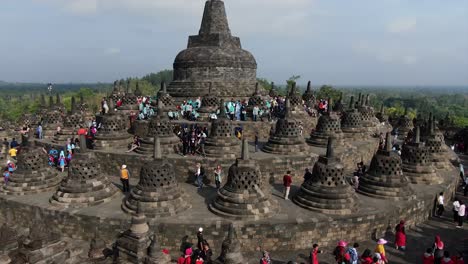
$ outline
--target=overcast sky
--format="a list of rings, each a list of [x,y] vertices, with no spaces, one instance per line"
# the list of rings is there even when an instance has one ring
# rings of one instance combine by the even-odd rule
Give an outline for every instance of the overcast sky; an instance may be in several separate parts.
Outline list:
[[[240,37],[244,48],[252,52],[257,59],[259,76],[281,83],[293,74],[302,76],[301,82],[311,80],[313,84],[354,85],[468,85],[468,0],[237,0],[225,0],[232,34]],[[196,34],[199,30],[204,4],[203,0],[0,0],[0,80],[30,82],[110,82],[115,79],[130,76],[141,76],[148,73],[170,68],[177,53],[186,47],[188,35]]]

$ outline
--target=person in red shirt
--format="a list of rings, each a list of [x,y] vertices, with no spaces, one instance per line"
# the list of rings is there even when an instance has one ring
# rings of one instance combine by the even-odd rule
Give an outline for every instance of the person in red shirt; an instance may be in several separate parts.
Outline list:
[[[372,264],[373,260],[370,249],[366,249],[361,256],[361,262],[359,263],[364,264]]]
[[[289,200],[289,195],[290,189],[292,182],[292,180],[291,171],[287,171],[287,174],[283,176],[284,193],[284,198],[285,200]]]
[[[434,264],[434,259],[433,250],[432,248],[428,248],[424,254],[423,257],[423,264]]]
[[[310,260],[311,260],[310,264],[319,264],[318,258],[318,254],[321,253],[322,253],[322,251],[318,249],[318,244],[313,244],[313,246],[312,250],[310,254]]]

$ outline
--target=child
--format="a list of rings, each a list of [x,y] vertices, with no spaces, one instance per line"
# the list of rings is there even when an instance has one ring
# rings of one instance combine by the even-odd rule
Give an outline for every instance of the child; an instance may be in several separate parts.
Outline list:
[[[423,264],[434,264],[434,260],[433,249],[431,248],[427,248],[427,249],[423,256]]]
[[[10,173],[8,169],[9,168],[5,168],[4,173],[3,172],[5,186],[8,185],[9,177],[10,177]]]
[[[444,256],[441,262],[443,264],[454,264],[453,260],[450,257],[450,253],[447,251],[445,251],[444,254]]]
[[[310,255],[311,264],[319,264],[318,258],[318,254],[323,252],[320,249],[319,251],[318,244],[313,244],[313,247],[311,252]]]

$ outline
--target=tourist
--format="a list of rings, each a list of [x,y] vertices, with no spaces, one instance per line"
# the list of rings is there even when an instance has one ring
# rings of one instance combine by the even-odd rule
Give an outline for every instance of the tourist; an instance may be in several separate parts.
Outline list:
[[[449,251],[444,251],[444,256],[441,262],[443,264],[454,264],[453,260],[452,259],[450,256],[450,255]]]
[[[204,261],[201,255],[198,255],[196,260],[195,263],[196,264],[203,264],[204,262]]]
[[[129,150],[125,151],[128,153],[133,151],[137,149],[141,146],[141,141],[139,137],[135,135],[133,139],[133,141],[131,145]]]
[[[9,148],[10,143],[8,142],[7,138],[4,138],[3,143],[2,141],[3,146],[5,149],[6,150],[10,149]]]
[[[458,213],[460,206],[460,202],[458,198],[456,196],[454,199],[453,206],[453,210],[452,208],[453,214],[453,221],[456,223],[458,223]]]
[[[43,128],[41,123],[39,123],[37,128],[36,131],[38,138],[39,139],[43,139]]]
[[[353,246],[348,249],[348,254],[350,255],[350,259],[349,263],[352,264],[358,264],[358,261],[359,257],[357,249],[359,246],[359,244],[358,243],[354,243]]]
[[[177,262],[177,264],[184,264],[185,262],[185,254],[181,254],[178,259]]]
[[[63,150],[63,148],[60,152],[58,160],[58,164],[61,171],[62,172],[64,172],[65,166],[65,155]]]
[[[7,163],[7,168],[10,174],[10,175],[16,170],[16,166],[15,163],[10,160],[8,160]]]
[[[358,172],[354,172],[353,175],[352,182],[354,190],[357,191],[359,187],[359,183],[360,173]]]
[[[399,224],[396,225],[395,230],[395,245],[396,249],[400,249],[404,251],[406,248],[406,240],[405,225],[405,221],[403,220],[401,220]]]
[[[123,187],[123,192],[126,193],[130,191],[129,184],[129,178],[130,174],[128,170],[126,165],[122,165],[121,168],[120,173],[120,177]]]
[[[203,257],[204,263],[211,264],[212,262],[212,255],[213,255],[212,251],[209,246],[209,244],[205,241],[203,244],[203,249],[201,253],[201,254],[202,259]]]
[[[4,184],[5,186],[8,185],[10,174],[8,167],[6,169],[5,167],[3,174],[4,180]]]
[[[260,264],[270,264],[272,263],[271,260],[269,253],[267,251],[263,251],[262,258],[260,260]]]
[[[256,104],[253,108],[252,113],[254,123],[255,121],[256,123],[259,113],[259,108]]]
[[[291,171],[287,171],[287,173],[283,178],[284,194],[284,198],[285,200],[289,200],[289,195],[290,189],[292,182],[292,180]]]
[[[199,148],[199,153],[204,157],[206,156],[205,149],[205,145],[207,136],[205,132],[202,130],[201,129],[199,136],[198,142]]]
[[[16,148],[11,148],[8,152],[10,159],[11,159],[16,161],[17,153],[18,152]]]
[[[305,172],[303,179],[304,177],[304,183],[305,183],[311,180],[313,176],[308,167],[307,169],[306,167]]]
[[[214,171],[216,188],[219,190],[221,188],[222,178],[222,169],[221,165],[217,165],[217,166]]]
[[[385,263],[383,259],[382,258],[381,254],[377,253],[375,253],[373,258],[372,260],[372,264],[383,264]]]
[[[464,219],[465,215],[466,207],[463,201],[459,201],[460,205],[460,206],[458,210],[458,225],[455,227],[459,228],[462,228],[463,226]]]
[[[192,264],[192,256],[193,252],[192,248],[187,248],[185,251],[185,256],[184,256],[185,258],[183,264]]]
[[[313,244],[312,250],[311,250],[309,258],[311,260],[310,263],[311,264],[319,264],[318,258],[318,254],[323,253],[323,251],[319,250],[319,248],[318,244]]]
[[[370,249],[366,249],[361,256],[360,261],[361,264],[372,264],[373,258],[372,259],[372,254]]]
[[[433,249],[431,248],[427,248],[426,252],[423,255],[423,264],[434,264],[434,260]]]
[[[444,211],[444,199],[443,192],[440,192],[438,197],[437,200],[437,207],[435,216],[437,217],[441,217]]]
[[[347,244],[348,243],[342,240],[340,241],[339,241],[333,252],[335,259],[338,264],[347,263],[350,261],[350,256],[346,249]]]
[[[197,239],[197,246],[199,250],[202,250],[203,248],[203,244],[205,240],[204,241],[203,233],[203,229],[201,226],[198,230],[197,235],[196,233]]]
[[[388,263],[388,258],[387,260],[385,252],[385,248],[384,245],[388,242],[385,239],[381,238],[377,241],[377,247],[376,245],[375,253],[379,253],[381,257],[381,259],[384,263]]]
[[[433,248],[434,262],[436,264],[440,264],[443,257],[444,245],[444,244],[439,235],[437,235],[435,236],[435,240],[432,250]]]
[[[10,148],[15,148],[19,147],[19,145],[15,138],[13,138],[10,144]]]
[[[465,264],[463,257],[463,253],[459,251],[456,252],[458,253],[454,256],[452,256],[453,264]]]
[[[199,162],[198,164],[197,162],[196,167],[195,175],[198,188],[198,190],[201,190],[203,186],[203,182],[204,172],[205,174],[204,169]]]

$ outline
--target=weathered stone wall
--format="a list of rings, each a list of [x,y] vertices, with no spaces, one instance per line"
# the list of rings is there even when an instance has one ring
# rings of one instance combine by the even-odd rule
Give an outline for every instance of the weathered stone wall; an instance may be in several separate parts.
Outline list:
[[[359,213],[346,217],[331,217],[326,220],[322,217],[303,219],[285,219],[276,223],[271,223],[264,221],[249,223],[236,222],[243,252],[253,251],[259,246],[274,251],[279,249],[284,250],[306,249],[310,247],[312,241],[325,246],[330,246],[340,239],[345,239],[349,241],[361,241],[380,237],[388,228],[392,229],[400,219],[405,219],[409,226],[425,221],[432,213],[437,192],[444,191],[448,197],[454,195],[457,179],[451,178],[437,188],[429,187],[429,191],[416,193],[417,199],[409,202],[384,206],[377,210],[369,210],[363,202]],[[1,220],[17,224],[21,226],[29,226],[35,216],[39,216],[45,222],[52,227],[58,228],[64,236],[89,241],[94,235],[94,229],[98,230],[101,237],[109,243],[113,242],[119,232],[128,228],[129,217],[120,219],[109,219],[66,212],[15,201],[13,197],[0,196],[0,204]],[[174,255],[178,254],[182,240],[186,237],[188,241],[196,243],[196,231],[201,225],[197,224],[164,223],[155,223],[150,226],[159,236],[162,246],[169,249]],[[227,233],[229,221],[218,221],[202,225],[205,231],[205,237],[213,247],[215,255],[219,254],[220,246]]]

